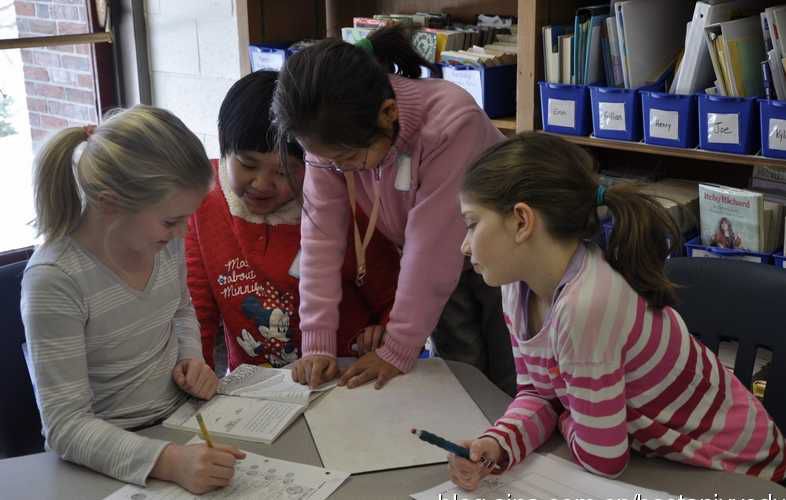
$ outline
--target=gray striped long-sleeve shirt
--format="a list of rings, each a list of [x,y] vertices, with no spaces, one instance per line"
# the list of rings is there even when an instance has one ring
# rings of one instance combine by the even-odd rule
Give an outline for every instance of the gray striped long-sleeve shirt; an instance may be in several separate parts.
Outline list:
[[[167,442],[147,438],[125,430],[154,422],[170,415],[187,397],[173,381],[172,371],[178,360],[186,358],[203,359],[198,326],[187,287],[183,240],[171,241],[156,257],[155,266],[145,290],[139,291],[126,286],[116,275],[70,237],[41,246],[31,258],[23,276],[21,309],[30,357],[31,369],[47,447],[66,459],[127,482],[144,485],[146,479]]]

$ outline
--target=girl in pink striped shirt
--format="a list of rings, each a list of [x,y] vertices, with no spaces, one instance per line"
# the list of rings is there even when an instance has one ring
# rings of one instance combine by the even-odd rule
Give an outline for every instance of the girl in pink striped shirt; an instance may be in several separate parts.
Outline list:
[[[657,456],[693,465],[783,481],[786,467],[783,436],[759,401],[720,362],[717,356],[690,335],[680,315],[674,310],[675,290],[663,273],[663,263],[670,250],[667,240],[679,244],[679,231],[666,211],[651,197],[641,194],[631,185],[600,186],[592,170],[593,160],[584,150],[552,135],[525,133],[492,147],[466,171],[460,200],[467,231],[462,250],[490,286],[502,286],[503,309],[511,337],[517,373],[518,393],[504,415],[478,439],[463,443],[470,448],[471,461],[450,456],[450,479],[469,491],[498,463],[503,471],[522,461],[559,429],[569,445],[575,460],[590,472],[614,478],[625,469],[631,448],[647,456]],[[598,227],[597,206],[606,205],[616,222],[605,254],[587,240]]]

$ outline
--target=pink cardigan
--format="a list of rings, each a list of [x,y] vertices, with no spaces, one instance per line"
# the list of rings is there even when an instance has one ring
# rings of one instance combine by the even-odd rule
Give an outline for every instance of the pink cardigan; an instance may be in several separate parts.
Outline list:
[[[459,87],[443,80],[414,80],[396,76],[390,76],[399,110],[399,134],[395,143],[397,154],[391,154],[379,170],[355,172],[358,205],[368,214],[371,209],[375,183],[380,183],[381,207],[377,228],[391,241],[402,249],[401,266],[395,300],[388,324],[385,345],[377,351],[381,358],[405,372],[411,369],[426,339],[436,325],[445,304],[457,284],[463,263],[460,246],[465,230],[459,207],[458,195],[465,167],[486,149],[504,138],[469,94]],[[346,235],[351,219],[346,183],[342,175],[330,170],[307,168],[304,184],[306,215],[302,218],[301,239],[300,321],[303,354],[335,355],[341,282],[340,273],[345,251],[355,251],[347,246]]]

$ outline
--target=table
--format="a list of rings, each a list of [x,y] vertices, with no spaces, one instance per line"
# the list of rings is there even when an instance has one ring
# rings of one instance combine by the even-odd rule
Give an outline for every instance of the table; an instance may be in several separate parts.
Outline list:
[[[59,459],[53,452],[47,452],[4,460],[0,460],[0,498],[7,500],[25,499],[36,500],[54,499],[75,500],[101,499],[121,487],[123,483]],[[770,498],[786,499],[786,489],[769,481],[742,475],[706,470],[658,459],[646,459],[635,454],[620,480],[643,487],[671,492],[698,499],[741,498],[761,500]],[[406,499],[412,493],[427,489],[448,479],[446,464],[435,465],[363,474],[352,476],[330,499]],[[303,415],[271,445],[227,440],[222,441],[261,455],[318,466],[322,465]],[[504,412],[511,399],[494,385],[479,371],[472,366],[455,362],[447,362],[450,368],[478,405],[492,422]],[[148,436],[183,443],[192,438],[193,434],[156,426],[139,432]],[[561,436],[556,435],[538,451],[570,459],[570,451]]]

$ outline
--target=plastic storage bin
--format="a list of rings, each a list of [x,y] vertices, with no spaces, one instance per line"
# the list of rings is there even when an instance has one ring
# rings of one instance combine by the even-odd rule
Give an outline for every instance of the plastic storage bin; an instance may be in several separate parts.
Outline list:
[[[543,127],[546,131],[569,135],[586,136],[591,132],[591,126],[592,122],[590,108],[589,91],[587,86],[561,84],[545,82],[539,82],[541,108]]]
[[[593,136],[600,138],[630,141],[640,141],[642,136],[641,100],[640,91],[645,90],[662,91],[665,86],[661,83],[634,89],[611,87],[590,86],[590,90],[593,130]]]
[[[689,240],[685,245],[687,257],[700,257],[723,258],[727,258],[747,261],[756,263],[767,264],[771,263],[772,254],[766,253],[761,253],[735,249],[727,249],[702,245],[699,237]]]
[[[645,143],[663,146],[685,148],[694,148],[697,144],[697,116],[696,97],[692,95],[678,95],[652,91],[641,91],[642,105],[642,121]]]
[[[279,71],[283,66],[288,55],[286,50],[289,45],[288,43],[282,43],[278,44],[272,43],[256,44],[249,45],[249,56],[252,71],[266,70],[273,71]]]
[[[741,154],[751,154],[759,151],[760,143],[758,112],[758,104],[756,98],[728,97],[712,95],[700,95],[698,99],[699,127],[699,143],[701,149],[721,152]]]
[[[786,159],[786,101],[759,99],[758,101],[760,108],[760,127],[761,147],[762,155],[768,157]]]
[[[491,118],[505,117],[515,115],[516,111],[516,76],[517,66],[513,64],[487,67],[471,65],[446,65],[442,66],[443,78],[460,86],[469,92],[478,104],[487,114]]]
[[[774,253],[772,256],[774,265],[782,269],[786,269],[786,258],[783,251],[779,251],[781,252]]]

